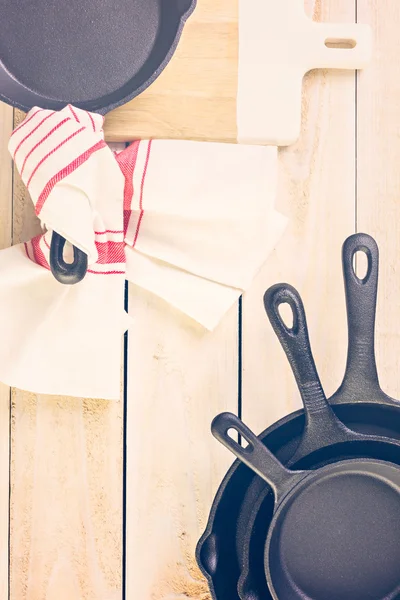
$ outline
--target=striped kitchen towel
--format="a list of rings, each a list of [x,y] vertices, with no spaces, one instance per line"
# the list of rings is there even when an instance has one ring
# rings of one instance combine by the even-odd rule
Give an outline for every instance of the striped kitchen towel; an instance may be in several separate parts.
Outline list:
[[[125,180],[112,151],[104,141],[103,117],[69,106],[61,111],[32,109],[20,126],[14,131],[9,142],[9,150],[33,201],[44,232],[31,240],[0,252],[0,334],[3,340],[0,351],[0,380],[10,385],[35,392],[112,399],[120,398],[122,335],[131,321],[124,310],[125,262],[123,224],[123,201]],[[49,249],[53,229],[88,255],[88,274],[79,284],[70,286],[57,283],[49,269]]]
[[[127,183],[124,198],[126,257],[127,279],[157,295],[210,330],[215,328],[223,316],[249,286],[282,235],[288,220],[274,208],[277,188],[277,148],[256,146],[174,140],[136,141],[116,157],[125,173]]]
[[[0,381],[34,392],[112,399],[120,398],[121,338],[131,321],[125,312],[123,299],[125,278],[157,295],[211,331],[251,282],[284,231],[287,220],[274,209],[276,190],[277,148],[173,140],[135,141],[122,152],[114,153],[104,141],[103,117],[68,105],[63,111],[51,111],[34,108],[13,134],[9,143],[10,152],[30,194],[44,232],[25,243],[0,252],[0,334],[3,342],[0,348]],[[88,255],[88,273],[81,282],[72,286],[62,285],[55,280],[49,268],[49,250],[53,229]]]

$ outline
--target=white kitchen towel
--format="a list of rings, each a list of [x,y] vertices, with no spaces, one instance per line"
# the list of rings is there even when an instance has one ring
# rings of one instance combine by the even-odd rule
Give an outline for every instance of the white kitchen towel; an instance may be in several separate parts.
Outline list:
[[[118,160],[130,165],[129,186],[125,194],[125,213],[127,278],[134,283],[160,296],[211,331],[250,283],[283,233],[287,219],[274,209],[277,184],[277,148],[187,141],[145,140],[133,144],[118,156]]]
[[[9,148],[31,196],[46,233],[28,242],[0,252],[0,332],[3,342],[0,352],[0,380],[11,385],[36,392],[113,399],[120,398],[121,336],[130,323],[123,309],[124,276],[134,283],[156,294],[209,329],[213,329],[237,298],[247,287],[282,234],[287,220],[274,209],[278,149],[202,142],[151,140],[136,141],[117,155],[103,142],[102,117],[69,106],[58,112],[33,109],[11,138]],[[89,255],[89,267],[86,277],[73,287],[56,282],[49,269],[49,251],[53,229]]]
[[[34,392],[113,399],[120,398],[121,340],[129,322],[124,306],[125,264],[123,222],[123,193],[125,180],[113,153],[104,141],[103,117],[69,106],[58,112],[34,108],[12,135],[9,144],[10,152],[34,203],[36,212],[47,232],[27,242],[0,252],[0,334],[3,342],[0,348],[0,380],[10,385]],[[88,254],[88,274],[79,284],[70,286],[57,283],[49,269],[49,249],[53,229]]]

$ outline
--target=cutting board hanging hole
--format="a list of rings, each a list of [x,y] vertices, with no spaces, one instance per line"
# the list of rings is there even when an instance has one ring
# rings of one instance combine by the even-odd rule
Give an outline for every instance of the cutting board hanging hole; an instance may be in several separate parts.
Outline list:
[[[238,143],[283,146],[292,145],[300,137],[302,118],[302,99],[304,74],[315,69],[362,69],[370,62],[372,51],[372,30],[369,25],[349,22],[330,23],[313,21],[304,12],[304,0],[242,0],[241,5],[239,31],[239,59],[237,109]]]
[[[357,44],[356,40],[348,39],[329,38],[325,40],[325,45],[327,48],[340,49],[351,49],[356,48]]]

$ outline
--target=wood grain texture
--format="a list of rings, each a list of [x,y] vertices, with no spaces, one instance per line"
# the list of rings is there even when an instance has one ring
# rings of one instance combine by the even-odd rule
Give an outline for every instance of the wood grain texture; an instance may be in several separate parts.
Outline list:
[[[9,463],[10,457],[9,453],[10,439],[10,388],[0,383],[0,541],[0,598],[8,599],[9,567],[9,549],[8,545],[9,533]],[[13,125],[13,112],[12,108],[0,102],[0,164],[1,168],[0,189],[0,248],[5,248],[11,245],[12,233],[12,179],[13,175],[11,158],[8,152],[7,146]]]
[[[237,137],[236,124],[237,61],[238,53],[238,0],[198,0],[197,8],[186,24],[182,37],[174,57],[160,76],[145,92],[131,102],[119,108],[107,115],[105,125],[106,138],[111,141],[129,141],[134,139],[154,137],[195,139],[199,140],[235,142]]]
[[[211,437],[210,425],[214,416],[223,410],[237,411],[238,382],[237,306],[233,308],[214,333],[205,333],[158,299],[131,285],[129,297],[129,311],[136,321],[129,334],[128,375],[127,456],[127,588],[127,600],[183,600],[210,600],[208,588],[196,564],[194,554],[197,542],[205,527],[213,497],[222,478],[232,460],[231,455]]]
[[[243,299],[242,384],[243,417],[258,433],[278,418],[300,406],[300,398],[284,354],[266,318],[261,300],[267,286],[284,280],[296,286],[304,299],[315,357],[327,394],[332,393],[340,383],[346,358],[346,322],[340,252],[345,237],[356,230],[373,234],[381,249],[381,262],[377,328],[377,353],[382,385],[389,394],[400,397],[397,359],[400,349],[400,330],[396,318],[400,309],[399,238],[400,143],[398,134],[400,6],[390,0],[358,0],[358,21],[371,24],[375,33],[374,63],[358,75],[356,112],[356,80],[353,72],[318,71],[307,76],[304,83],[302,136],[295,145],[280,152],[278,208],[290,217],[290,225],[283,239]],[[210,594],[194,560],[194,548],[203,529],[216,490],[232,458],[210,435],[210,421],[221,410],[237,411],[238,385],[238,312],[235,306],[213,334],[202,331],[157,298],[130,285],[129,310],[136,321],[129,335],[127,445],[126,600],[210,600]],[[12,409],[11,518],[11,600],[122,600],[122,448],[123,404],[38,396],[14,390]],[[189,21],[175,57],[159,79],[142,96],[106,117],[107,140],[129,140],[135,137],[167,137],[234,141],[236,137],[235,112],[237,43],[237,3],[230,0],[199,0],[199,8]],[[3,172],[0,183],[1,245],[9,245],[11,228],[11,175],[4,177],[9,159],[3,141],[12,128],[10,108],[0,105],[0,158]],[[0,535],[8,531],[8,389],[0,388],[0,460],[3,468],[0,483]],[[29,199],[15,173],[14,208],[14,242],[29,238],[38,228]],[[316,20],[354,22],[356,0],[306,0],[307,11]],[[7,547],[0,547],[0,598],[7,598]],[[210,44],[200,43],[206,30]]]
[[[285,355],[264,312],[263,297],[265,290],[272,284],[283,281],[295,285],[303,299],[308,319],[311,341],[322,382],[328,395],[340,384],[345,365],[347,336],[346,331],[345,304],[341,266],[341,246],[346,237],[355,230],[355,72],[335,71],[314,71],[305,78],[303,89],[303,113],[302,134],[297,144],[279,152],[280,170],[277,208],[289,216],[290,224],[274,253],[268,260],[252,287],[243,298],[243,387],[242,392],[243,418],[259,433],[276,420],[301,406],[300,397]],[[355,0],[309,0],[306,4],[307,13],[317,20],[353,22],[355,17]]]
[[[350,69],[361,68],[369,62],[371,51],[371,33],[368,26],[357,24],[347,19],[344,24],[334,18],[320,22],[305,17],[304,10],[305,0],[246,0],[240,8],[240,30],[239,45],[241,49],[240,55],[238,101],[238,140],[243,143],[268,144],[287,146],[296,142],[301,132],[301,108],[302,82],[306,73],[315,68],[329,68]],[[332,47],[333,40],[340,44],[340,48]],[[347,39],[348,49],[344,48]]]
[[[231,458],[226,451],[217,448],[209,433],[210,419],[222,410],[235,408],[237,357],[236,353],[237,331],[236,315],[229,315],[215,333],[200,337],[180,320],[175,322],[173,312],[159,301],[132,286],[130,296],[130,312],[138,321],[130,334],[129,353],[127,535],[127,599],[139,597],[148,600],[204,600],[210,597],[194,563],[194,546],[203,527],[215,490]],[[280,178],[278,208],[290,217],[290,227],[243,301],[243,357],[242,388],[243,416],[257,432],[301,403],[284,355],[264,314],[262,299],[265,288],[282,279],[298,287],[305,300],[313,345],[326,390],[329,394],[339,385],[345,364],[346,348],[345,308],[340,256],[342,242],[355,228],[355,72],[319,71],[307,76],[304,83],[302,137],[296,145],[280,152]],[[308,12],[317,20],[352,22],[355,15],[355,1],[341,0],[310,1],[305,4]],[[193,111],[196,123],[184,130],[171,129],[173,137],[186,137],[200,129],[208,132],[208,115]],[[150,92],[142,104],[153,109],[163,102],[161,94],[153,98]],[[167,129],[152,122],[152,137],[164,137]]]
[[[399,126],[400,104],[400,64],[398,59],[400,51],[399,29],[400,25],[400,4],[389,0],[358,0],[358,21],[370,23],[374,33],[374,50],[372,63],[358,76],[357,102],[357,230],[374,235],[380,250],[380,266],[376,336],[378,368],[383,389],[393,397],[400,398],[400,380],[398,376],[398,368],[400,352],[400,271],[399,267],[400,247],[399,225],[400,221],[400,147]]]
[[[131,284],[129,298],[129,311],[136,321],[129,333],[127,424],[127,511],[126,588],[127,600],[182,600],[206,600],[210,598],[208,588],[195,562],[195,546],[205,527],[214,494],[232,458],[211,436],[210,425],[214,415],[223,410],[238,411],[238,313],[235,305],[215,333],[206,333],[160,300]],[[237,2],[229,0],[199,0],[197,9],[188,23],[174,59],[151,88],[135,101],[107,117],[106,134],[109,139],[140,137],[236,141],[237,35]]]
[[[12,410],[13,424],[12,432],[11,559],[11,600],[121,600],[122,506],[121,463],[121,438],[122,424],[120,405],[104,401],[38,396],[14,390]]]
[[[10,600],[122,600],[122,453],[123,403],[35,395],[14,389],[12,399],[11,521],[11,570]],[[25,241],[41,229],[34,214],[32,203],[18,175],[15,170],[14,201],[14,242]],[[17,113],[16,123],[24,117]]]

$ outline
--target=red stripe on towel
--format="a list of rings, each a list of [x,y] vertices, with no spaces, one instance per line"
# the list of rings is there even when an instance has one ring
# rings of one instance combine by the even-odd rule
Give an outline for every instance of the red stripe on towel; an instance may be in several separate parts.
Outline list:
[[[141,184],[140,201],[139,205],[140,213],[135,234],[132,247],[134,248],[138,237],[143,216],[144,212],[143,205],[143,196],[145,180],[147,172],[150,155],[152,143],[150,139],[148,146],[147,154]]]
[[[68,105],[71,112],[74,118],[77,123],[80,123],[79,119],[76,113],[71,105]]]
[[[93,131],[94,133],[96,130],[95,123],[93,118],[90,112],[86,111],[88,116],[89,116],[91,123],[92,123]]]
[[[21,170],[21,177],[22,177],[26,164],[26,163],[28,159],[34,151],[56,131],[64,124],[69,121],[71,121],[69,117],[59,123],[38,142],[29,152],[26,156]]]
[[[73,138],[80,133],[85,129],[83,126],[82,128],[76,131],[64,140],[54,148],[46,155],[44,156],[35,168],[32,173],[26,185],[28,189],[32,179],[39,168],[45,161],[64,145]],[[36,212],[38,214],[37,209]]]
[[[128,228],[131,213],[132,200],[134,195],[133,176],[137,160],[138,152],[140,144],[139,140],[133,142],[130,146],[115,156],[125,179],[123,208],[124,222],[124,233],[125,235]]]
[[[101,275],[117,275],[115,274],[125,275],[125,271],[114,270],[110,271],[99,271],[88,269],[87,272],[92,274]]]
[[[125,264],[125,253],[124,249],[125,245],[124,241],[118,242],[106,241],[108,242],[95,242],[96,247],[98,254],[98,259],[96,264],[114,264],[118,263]]]
[[[46,258],[40,246],[40,242],[43,236],[43,234],[39,234],[39,235],[35,237],[31,240],[34,257],[36,263],[45,268],[50,269],[50,267]]]
[[[24,143],[27,140],[37,131],[44,122],[55,114],[56,113],[51,113],[41,120],[37,126],[33,129],[21,140],[16,149],[13,156],[13,160],[15,161],[16,157],[16,155],[21,147]]]
[[[33,119],[34,117],[45,109],[40,109],[38,110],[28,118],[25,119],[12,133],[10,137],[11,137],[16,133],[19,131]]]
[[[91,155],[102,148],[106,147],[106,141],[101,140],[82,154],[56,174],[47,184],[39,197],[36,207],[36,214],[39,215],[47,198],[56,184],[70,174],[90,158]],[[78,133],[85,128],[81,128],[77,133]],[[74,136],[70,136],[70,138]]]

